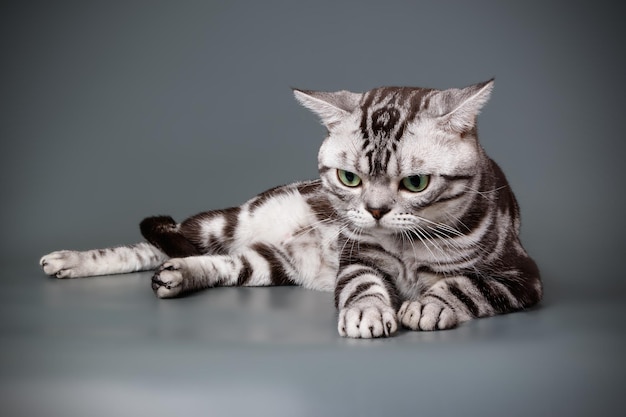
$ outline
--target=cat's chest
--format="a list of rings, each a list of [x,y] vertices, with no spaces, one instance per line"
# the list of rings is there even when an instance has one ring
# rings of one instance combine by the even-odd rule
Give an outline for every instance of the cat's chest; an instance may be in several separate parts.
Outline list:
[[[402,261],[408,270],[415,270],[434,264],[439,264],[446,259],[449,255],[445,249],[440,246],[430,244],[420,241],[415,241],[406,239],[394,243],[396,245],[388,244],[386,249],[391,253],[395,253]]]
[[[437,253],[431,248],[419,242],[420,243],[414,243],[407,248],[406,245],[400,247],[398,251],[404,267],[403,271],[396,276],[396,287],[403,297],[413,299],[420,296],[426,289],[431,287],[440,280],[446,276],[446,272],[441,270],[445,262],[445,256],[441,253]]]

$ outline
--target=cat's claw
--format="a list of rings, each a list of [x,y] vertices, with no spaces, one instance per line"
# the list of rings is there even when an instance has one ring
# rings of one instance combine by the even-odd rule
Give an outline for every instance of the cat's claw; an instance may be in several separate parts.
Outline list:
[[[348,308],[341,309],[339,313],[338,329],[340,336],[355,338],[367,338],[388,337],[397,331],[397,324],[395,311],[389,306],[368,305],[366,306],[355,306]]]
[[[152,288],[156,296],[160,298],[170,298],[175,297],[181,294],[183,290],[183,271],[182,273],[183,264],[180,259],[170,259],[161,265],[156,271],[152,278]]]
[[[398,319],[404,327],[413,330],[420,330],[425,331],[449,329],[457,326],[458,320],[456,313],[451,308],[439,301],[434,301],[430,300],[412,301],[405,301],[398,312]]]
[[[63,250],[53,252],[44,256],[40,259],[39,263],[43,270],[47,275],[54,276],[57,278],[72,278],[80,276],[80,273],[78,269],[80,262],[80,257],[78,253],[74,251]]]

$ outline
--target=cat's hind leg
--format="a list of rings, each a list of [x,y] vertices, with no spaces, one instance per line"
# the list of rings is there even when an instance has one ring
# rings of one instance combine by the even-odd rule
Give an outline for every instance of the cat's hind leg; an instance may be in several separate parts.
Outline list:
[[[142,234],[145,239],[165,253],[170,257],[175,258],[202,255],[201,251],[191,242],[187,238],[180,230],[180,225],[175,222],[170,216],[157,216],[144,219],[140,224],[140,229]]]
[[[81,251],[62,250],[53,252],[42,257],[40,261],[40,265],[46,274],[60,278],[70,278],[125,273],[155,269],[168,259],[167,255],[155,246],[148,243],[143,242],[136,244],[116,247],[112,248]]]

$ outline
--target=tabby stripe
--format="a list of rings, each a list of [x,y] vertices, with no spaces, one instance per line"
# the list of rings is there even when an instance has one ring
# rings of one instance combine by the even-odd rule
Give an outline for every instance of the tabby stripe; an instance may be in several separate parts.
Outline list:
[[[353,271],[350,275],[352,279],[364,274],[368,273],[380,278],[383,286],[387,293],[392,305],[397,308],[400,304],[400,300],[395,285],[395,281],[394,277],[407,276],[406,267],[400,258],[384,250],[380,245],[363,242],[357,242],[357,249],[358,253],[347,256],[341,256],[340,261],[340,271],[342,271],[352,265],[360,265],[364,267],[358,271]],[[340,272],[336,293],[336,303],[338,306],[338,297],[341,291],[347,282],[346,277],[342,277]],[[381,261],[381,257],[397,261],[398,267],[394,268],[390,267],[383,271],[379,266],[388,264],[388,262]],[[368,257],[368,251],[375,252],[374,254],[370,253]],[[349,250],[347,248],[344,253]]]
[[[389,298],[392,306],[397,312],[398,307],[399,308],[402,301],[398,294],[397,289],[395,285],[395,278],[390,275],[385,273],[381,271],[382,275],[382,282]]]
[[[368,295],[379,294],[385,305],[392,305],[396,308],[399,303],[394,286],[389,284],[390,277],[386,276],[381,277],[378,274],[366,273],[352,279],[341,288],[336,290],[335,297],[337,307],[349,307],[349,299],[351,299],[351,303]],[[363,289],[362,284],[368,285],[368,289]]]
[[[375,270],[369,267],[358,267],[357,269],[343,276],[340,274],[335,286],[335,306],[338,307],[339,305],[340,297],[346,285],[354,279],[360,276],[369,274],[374,276],[379,277]]]
[[[489,201],[486,197],[478,195],[472,205],[461,218],[457,224],[469,233],[471,233],[480,226],[483,221],[487,218],[491,219],[493,215]]]
[[[307,204],[308,204],[318,220],[323,221],[330,219],[336,219],[338,215],[334,208],[331,204],[329,200],[324,196],[317,195],[306,200]]]
[[[378,258],[382,255],[392,258],[399,263],[402,263],[401,258],[387,251],[381,246],[379,244],[367,242],[362,242],[356,241],[356,250],[345,248],[344,253],[349,251],[350,255],[346,257],[348,261],[348,265],[358,263],[362,263],[366,265],[374,267],[378,264],[377,260],[372,258]]]
[[[287,194],[293,190],[290,186],[281,186],[274,187],[260,194],[249,203],[249,210],[251,214],[266,203],[268,200],[281,195]]]
[[[473,276],[468,276],[478,290],[497,313],[500,314],[513,310],[513,308],[507,296],[501,293],[489,284],[485,278],[475,275]]]
[[[223,236],[225,245],[227,250],[229,249],[232,244],[234,240],[234,236],[239,222],[239,215],[241,211],[241,207],[236,207],[225,210],[223,214],[225,220],[225,224],[223,230]]]
[[[327,182],[327,186],[332,189],[331,193],[337,198],[344,202],[348,201],[352,199],[352,195],[343,188],[337,185],[333,182]]]
[[[390,158],[391,158],[391,152],[388,148],[386,151],[384,160],[383,165],[385,171],[387,170]]]
[[[433,204],[438,203],[446,202],[457,199],[466,195],[466,192],[462,192],[446,197],[440,198],[433,202]]]
[[[365,99],[361,106],[362,116],[360,126],[361,133],[364,139],[367,143],[366,146],[364,142],[364,150],[369,143],[369,135],[367,126],[367,122],[369,117],[369,113],[368,111],[374,99],[374,94],[375,93],[371,92],[366,95]]]
[[[215,237],[212,232],[222,234],[223,232],[223,223],[221,226],[221,230],[217,231],[217,226],[226,221],[224,215],[227,210],[218,210],[200,213],[185,220],[180,224],[180,233],[192,244],[197,247],[199,251],[205,254],[218,254],[222,255],[227,253],[227,248],[223,245],[220,237]]]
[[[371,128],[374,135],[379,138],[389,138],[401,115],[400,111],[391,104],[389,103],[384,106],[374,111],[371,116]]]
[[[240,256],[241,268],[238,276],[236,286],[243,286],[247,284],[251,277],[253,272],[252,267],[250,263],[245,256]]]
[[[310,181],[301,183],[296,186],[296,187],[298,191],[301,195],[306,195],[316,193],[320,191],[321,187],[321,180],[317,180],[313,181]]]
[[[527,306],[532,305],[539,301],[541,295],[535,284],[540,280],[540,276],[538,268],[534,261],[528,256],[523,257],[516,252],[514,248],[509,247],[507,251],[502,254],[502,260],[506,262],[510,265],[514,264],[519,268],[508,273],[516,275],[500,278],[495,278],[497,282],[507,288],[513,297],[523,306]],[[524,277],[527,279],[520,279]]]
[[[428,265],[421,265],[415,270],[416,276],[420,277],[419,276],[419,274],[422,273],[433,274],[437,274],[437,272]]]
[[[401,139],[407,126],[415,117],[417,113],[421,108],[425,109],[428,107],[430,99],[428,96],[432,90],[430,89],[423,88],[418,90],[408,90],[412,93],[408,99],[409,101],[409,112],[407,116],[406,116],[397,132],[395,137],[396,141]],[[405,97],[403,101],[407,101]]]
[[[368,161],[369,173],[372,176],[378,173],[375,170],[374,165],[375,165],[373,160],[374,150],[369,150],[369,151],[365,153],[365,155]]]
[[[519,217],[519,207],[512,191],[511,190],[504,174],[500,167],[492,160],[490,160],[494,178],[492,188],[499,191],[497,191],[497,197],[498,208],[504,212],[509,210],[511,217],[515,219]]]
[[[346,307],[350,305],[349,303],[355,303],[361,300],[368,298],[374,298],[382,302],[382,304],[386,305],[388,304],[388,300],[386,300],[384,296],[380,293],[365,293],[357,297],[352,300],[347,300],[345,304],[343,305]]]
[[[341,272],[337,281],[336,288],[340,290],[349,282],[353,279],[359,276],[366,274],[370,274],[378,276],[374,268],[368,267],[362,266],[364,267],[359,267],[355,270],[348,274],[342,276]]]
[[[279,258],[275,255],[275,250],[269,246],[261,243],[256,243],[251,248],[267,261],[269,268],[270,278],[272,285],[294,285],[293,281],[285,269]]]
[[[375,271],[380,271],[376,266],[376,262],[372,259],[368,257],[360,256],[363,254],[359,253],[357,254],[353,254],[345,258],[342,256],[340,260],[340,266],[348,266],[352,264],[356,264],[365,266],[370,268]],[[359,250],[357,245],[357,251]]]
[[[472,175],[449,175],[443,174],[440,176],[449,181],[464,181],[473,179],[475,177]]]
[[[369,281],[371,282],[368,282],[362,283],[357,286],[346,300],[344,304],[344,306],[349,306],[355,299],[360,298],[363,294],[363,293],[369,289],[373,286],[378,285],[378,283]]]
[[[428,297],[437,299],[438,300],[446,306],[454,311],[455,310],[453,306],[445,299],[444,298],[433,293],[426,293],[424,296],[424,298],[428,298]],[[424,306],[425,305],[422,305],[422,309]]]
[[[479,179],[479,184],[477,189],[480,191],[475,194],[470,208],[462,220],[464,225],[466,226],[468,230],[473,230],[479,226],[484,217],[488,217],[493,218],[494,206],[490,198],[483,193],[493,189],[493,184],[488,175],[482,175]]]
[[[143,265],[147,264],[146,260],[144,256],[140,251],[134,250],[136,248],[133,246],[129,246],[129,248],[133,250],[133,253],[135,256],[139,265]],[[93,259],[95,260],[96,258],[93,253],[92,255]],[[153,258],[153,256],[150,257]]]
[[[322,165],[318,165],[318,171],[320,176],[321,176],[332,170],[333,170],[333,168],[326,166]]]
[[[472,317],[477,317],[479,314],[479,308],[469,296],[465,293],[454,283],[450,282],[448,285],[448,289],[450,293],[466,306],[470,313]]]

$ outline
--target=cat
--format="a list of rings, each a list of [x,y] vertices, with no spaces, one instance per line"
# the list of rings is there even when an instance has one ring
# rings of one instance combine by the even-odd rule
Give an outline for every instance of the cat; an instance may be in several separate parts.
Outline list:
[[[538,269],[519,241],[519,207],[501,169],[488,157],[478,141],[476,119],[492,92],[494,79],[464,88],[442,90],[406,87],[381,87],[362,94],[345,91],[321,92],[293,89],[294,96],[301,104],[319,116],[328,133],[318,153],[319,179],[272,188],[238,207],[200,213],[179,223],[166,215],[143,219],[139,228],[147,242],[99,250],[51,252],[39,261],[45,273],[60,278],[69,278],[157,269],[152,279],[152,288],[158,298],[171,298],[210,287],[292,285],[334,293],[340,335],[355,338],[387,337],[402,327],[422,331],[450,329],[467,320],[530,308],[542,299],[542,285]]]

